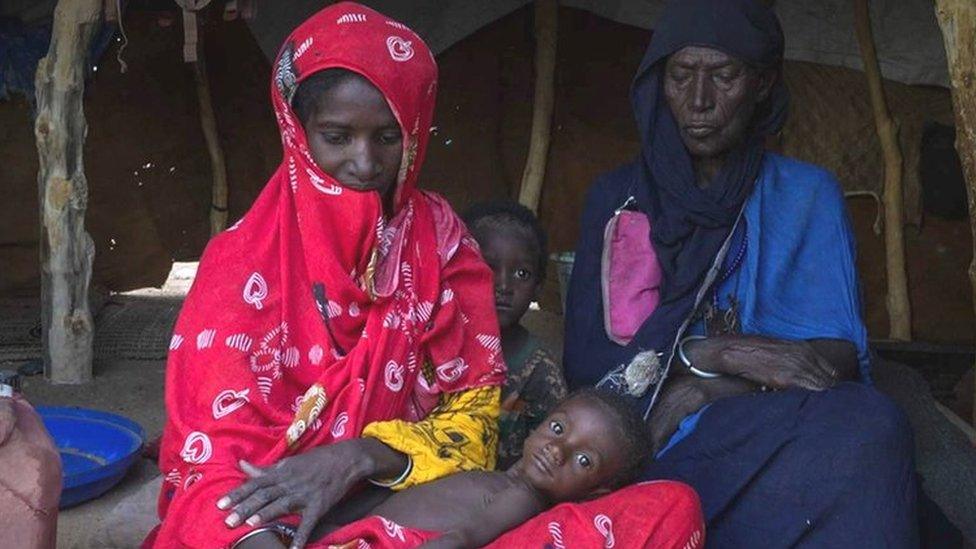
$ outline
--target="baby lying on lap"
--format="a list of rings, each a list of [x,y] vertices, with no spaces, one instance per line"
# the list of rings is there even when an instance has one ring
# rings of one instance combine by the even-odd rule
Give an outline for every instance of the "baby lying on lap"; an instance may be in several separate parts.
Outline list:
[[[397,493],[371,511],[372,517],[333,532],[315,545],[345,544],[362,537],[364,521],[371,521],[390,538],[401,540],[399,547],[420,545],[427,549],[441,548],[481,547],[558,503],[592,499],[610,492],[627,483],[647,456],[643,421],[621,397],[594,389],[588,389],[574,394],[562,401],[525,440],[522,458],[504,472],[463,472]],[[596,515],[602,517],[608,536],[612,525],[607,515]],[[692,493],[690,500],[697,516],[697,502]],[[691,525],[688,535],[700,526]]]

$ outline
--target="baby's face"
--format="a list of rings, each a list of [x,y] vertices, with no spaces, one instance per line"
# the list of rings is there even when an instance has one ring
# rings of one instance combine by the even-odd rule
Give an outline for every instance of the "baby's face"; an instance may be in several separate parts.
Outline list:
[[[624,465],[625,461],[621,446],[616,439],[620,430],[615,423],[616,418],[598,402],[586,397],[576,397],[563,402],[528,436],[523,447],[523,456],[516,466],[520,468],[523,478],[553,503],[580,500],[599,493]]]

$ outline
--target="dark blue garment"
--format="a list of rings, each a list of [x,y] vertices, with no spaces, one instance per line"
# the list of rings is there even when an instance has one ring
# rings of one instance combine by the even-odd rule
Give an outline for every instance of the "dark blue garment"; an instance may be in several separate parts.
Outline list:
[[[577,253],[577,263],[583,255],[585,264],[574,266],[567,302],[566,360],[567,378],[576,385],[592,384],[642,350],[662,351],[666,362],[682,321],[692,312],[696,293],[752,190],[763,163],[763,138],[780,130],[788,110],[788,94],[781,77],[777,79],[768,98],[758,106],[751,126],[741,143],[729,151],[722,168],[706,188],[699,188],[691,156],[686,149],[661,87],[667,57],[687,46],[702,45],[719,49],[759,68],[780,68],[784,49],[782,30],[774,13],[756,0],[673,0],[666,7],[632,85],[631,99],[641,141],[640,156],[635,162],[602,177],[588,195]],[[607,337],[592,339],[588,326],[573,325],[572,320],[586,314],[585,324],[600,320],[599,297],[599,266],[585,261],[595,253],[599,257],[604,225],[629,195],[636,195],[640,209],[650,217],[654,229],[652,241],[663,275],[659,304],[625,349],[612,343]]]
[[[643,479],[671,479],[688,483],[699,493],[707,523],[708,547],[764,547],[910,548],[919,546],[912,436],[906,416],[886,397],[864,384],[844,383],[826,392],[813,392],[798,389],[773,393],[757,393],[715,401],[701,416],[694,432],[664,453],[643,472]]]

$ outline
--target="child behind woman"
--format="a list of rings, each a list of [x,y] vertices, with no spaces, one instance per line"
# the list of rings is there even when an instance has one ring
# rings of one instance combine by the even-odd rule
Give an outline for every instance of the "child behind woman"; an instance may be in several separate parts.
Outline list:
[[[561,368],[548,348],[520,324],[520,320],[537,296],[544,280],[547,254],[546,236],[534,213],[514,201],[496,201],[476,204],[468,210],[463,219],[480,246],[483,258],[493,270],[496,314],[500,325],[503,355],[508,368],[508,376],[502,391],[502,413],[500,420],[498,468],[505,469],[521,457],[522,443],[528,434],[568,392]]]

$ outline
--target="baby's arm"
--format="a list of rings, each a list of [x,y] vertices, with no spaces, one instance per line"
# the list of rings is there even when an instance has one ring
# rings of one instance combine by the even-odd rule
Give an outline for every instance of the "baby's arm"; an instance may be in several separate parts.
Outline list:
[[[509,530],[513,529],[545,509],[535,496],[525,489],[509,488],[495,495],[490,504],[485,509],[475,509],[461,515],[457,523],[438,538],[422,545],[420,549],[464,549],[472,547],[480,547],[488,544]]]

